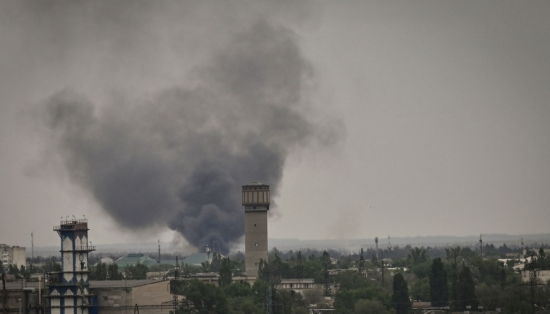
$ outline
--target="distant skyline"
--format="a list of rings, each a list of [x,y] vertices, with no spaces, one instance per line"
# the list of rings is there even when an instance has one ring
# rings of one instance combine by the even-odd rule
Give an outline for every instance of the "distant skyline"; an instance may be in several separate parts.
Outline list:
[[[277,1],[161,2],[135,1],[0,1],[0,243],[30,247],[30,236],[33,231],[35,246],[57,246],[59,239],[52,227],[65,217],[88,218],[93,244],[151,242],[156,239],[187,249],[224,238],[231,249],[240,246],[239,186],[258,180],[274,186],[268,237],[319,240],[430,236],[475,236],[481,234],[538,234],[548,232],[550,195],[550,1],[467,0],[461,1]]]

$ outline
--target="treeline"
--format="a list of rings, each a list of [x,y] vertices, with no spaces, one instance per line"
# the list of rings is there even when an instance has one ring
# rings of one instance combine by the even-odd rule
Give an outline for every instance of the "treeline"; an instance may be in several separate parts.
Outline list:
[[[457,246],[443,249],[444,256],[431,257],[432,250],[422,247],[412,247],[403,258],[394,258],[394,263],[402,266],[389,268],[374,258],[369,260],[356,255],[340,254],[338,261],[328,252],[310,252],[306,257],[301,251],[284,253],[274,250],[269,254],[268,261],[261,261],[257,280],[253,286],[230,284],[234,260],[221,259],[216,262],[220,275],[220,288],[212,286],[205,288],[198,282],[184,283],[179,293],[186,296],[187,304],[179,309],[179,313],[237,313],[241,312],[260,313],[268,307],[268,298],[258,298],[257,295],[263,291],[263,296],[272,295],[272,313],[298,313],[306,308],[306,304],[316,304],[318,308],[329,308],[330,304],[324,304],[323,294],[328,293],[334,297],[333,307],[337,313],[412,313],[412,300],[428,302],[434,307],[449,307],[450,311],[474,311],[481,307],[486,311],[501,308],[507,313],[529,313],[550,308],[550,282],[533,287],[523,284],[519,274],[513,270],[514,261],[499,264],[497,256],[483,252],[483,256],[471,248]],[[296,298],[291,291],[277,291],[276,286],[283,278],[313,278],[324,289],[310,290]],[[542,270],[550,268],[550,260],[542,248],[526,252],[533,259],[525,268]],[[227,289],[238,289],[233,285],[238,285],[243,294],[232,293]],[[236,304],[246,304],[246,312]],[[210,299],[205,299],[204,295],[209,295]]]

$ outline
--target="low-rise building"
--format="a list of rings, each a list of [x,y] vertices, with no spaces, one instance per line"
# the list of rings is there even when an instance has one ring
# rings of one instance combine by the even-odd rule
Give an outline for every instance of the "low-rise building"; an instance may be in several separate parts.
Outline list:
[[[168,313],[173,307],[173,299],[169,289],[169,280],[123,280],[119,281],[90,281],[90,290],[96,296],[98,311],[99,314],[129,313],[133,311],[137,308],[140,312],[151,313]]]
[[[293,290],[300,293],[301,293],[305,290],[316,288],[319,285],[315,284],[314,279],[310,278],[305,278],[307,279],[281,279],[281,282],[277,285],[276,289]]]
[[[89,281],[89,288],[93,297],[91,298],[92,304],[90,313],[104,314],[131,313],[137,308],[143,313],[166,313],[173,309],[173,298],[170,294],[168,280],[120,280],[118,281]],[[0,289],[0,312],[28,314],[41,313],[45,313],[49,307],[47,293],[47,289],[44,289],[42,282],[28,282],[21,281],[17,282],[7,282],[5,290]]]
[[[545,284],[550,281],[550,270],[534,270],[533,273],[538,284]],[[529,282],[531,277],[531,271],[529,270],[522,270],[521,274],[522,278],[522,282]]]

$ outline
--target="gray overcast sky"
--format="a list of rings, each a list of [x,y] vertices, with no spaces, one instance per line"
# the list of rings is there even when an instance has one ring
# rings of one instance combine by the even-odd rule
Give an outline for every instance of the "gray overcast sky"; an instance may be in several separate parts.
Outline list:
[[[254,50],[257,41],[269,48],[270,41],[291,42],[285,49],[271,49],[268,60],[284,60],[285,99],[295,100],[298,94],[301,113],[314,127],[308,129],[333,135],[288,138],[289,134],[278,134],[273,143],[282,148],[281,179],[269,227],[270,237],[312,239],[369,238],[376,236],[470,235],[482,233],[542,233],[550,231],[550,1],[315,1],[309,2],[203,1],[46,1],[2,1],[0,6],[0,243],[29,246],[31,230],[35,235],[35,245],[53,245],[59,242],[51,227],[63,216],[89,217],[93,244],[182,239],[160,221],[128,232],[128,225],[107,214],[81,177],[81,169],[68,171],[67,153],[61,153],[42,122],[40,110],[59,92],[72,91],[106,116],[120,117],[136,103],[154,105],[170,97],[172,88],[191,92],[207,86],[222,102],[228,76],[233,74],[234,52]],[[297,75],[308,76],[301,91],[293,91],[292,68],[301,67]],[[233,109],[216,109],[216,99],[203,106],[222,121]],[[231,97],[263,101],[262,96],[233,91]],[[127,116],[144,118],[139,123],[147,123],[148,110]],[[125,124],[115,118],[100,125],[109,127]],[[246,124],[260,114],[252,113],[236,123]],[[94,166],[111,163],[108,159],[93,161]],[[237,81],[250,88],[252,79],[242,83],[242,72]],[[281,144],[279,136],[292,143],[288,148]],[[294,124],[288,133],[302,130]],[[190,92],[190,98],[207,99]],[[236,148],[247,146],[236,140]],[[275,94],[282,83],[276,80]],[[257,27],[261,21],[271,26]],[[182,154],[183,160],[195,158]]]

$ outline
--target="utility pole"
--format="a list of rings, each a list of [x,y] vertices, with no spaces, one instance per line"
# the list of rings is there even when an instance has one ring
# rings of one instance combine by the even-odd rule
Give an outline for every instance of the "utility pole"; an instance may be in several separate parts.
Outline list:
[[[301,253],[301,251],[299,251],[298,254],[299,254],[298,256],[299,258],[297,262],[298,262],[297,269],[297,275],[298,279],[302,279],[303,275],[303,257]]]
[[[504,291],[506,283],[506,279],[505,264],[503,261],[501,264],[501,290]]]
[[[480,257],[483,258],[483,247],[482,240],[482,236],[480,233],[480,240],[479,238],[480,248]]]
[[[381,268],[381,284],[383,288],[384,285],[384,264],[383,259],[382,257]]]
[[[364,275],[365,273],[364,256],[363,255],[363,248],[361,248],[360,256],[359,261],[359,273],[360,275]]]
[[[211,249],[209,245],[207,243],[206,248],[206,252],[208,260],[209,261],[210,261],[210,257]]]
[[[176,265],[174,275],[174,285],[177,285],[178,279],[178,273],[179,269],[178,264],[178,256],[176,256]],[[175,291],[174,290],[173,297],[173,313],[175,314],[177,310],[178,298],[178,297]]]
[[[325,264],[325,275],[324,273],[325,279],[323,289],[323,293],[325,297],[330,297],[331,295],[331,290],[329,280],[328,266],[329,265]]]
[[[536,290],[535,290],[537,286],[541,286],[544,284],[539,284],[537,281],[536,272],[537,274],[536,263],[536,258],[533,251],[531,253],[531,260],[529,264],[529,281],[528,283],[520,284],[522,285],[529,286],[530,290],[530,296],[532,308],[533,312],[534,312],[536,304],[535,295]]]
[[[266,285],[266,313],[268,314],[272,314],[273,312],[272,290],[271,284],[271,280],[269,278],[268,281]]]
[[[32,264],[34,256],[34,245],[33,236],[33,232],[31,232],[31,267],[32,265]]]
[[[376,261],[378,264],[379,260],[379,256],[378,243],[378,237],[375,237],[376,249]]]
[[[160,239],[158,239],[158,263],[159,267],[161,263],[161,254],[160,243]]]

